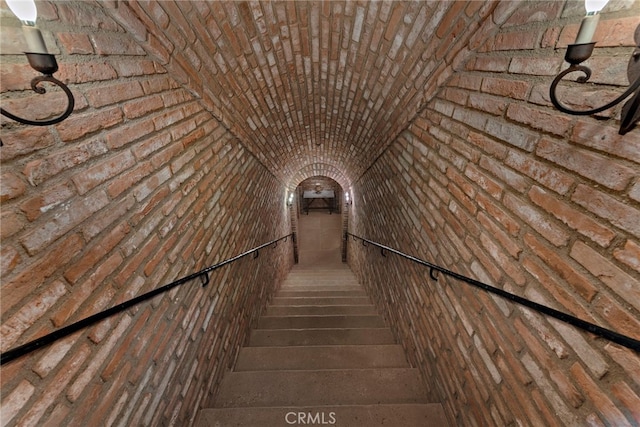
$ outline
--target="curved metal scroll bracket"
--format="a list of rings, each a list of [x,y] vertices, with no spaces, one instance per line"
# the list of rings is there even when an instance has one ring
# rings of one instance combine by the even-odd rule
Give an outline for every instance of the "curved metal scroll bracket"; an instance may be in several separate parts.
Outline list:
[[[72,112],[75,105],[75,101],[73,95],[67,85],[50,75],[46,75],[35,77],[31,82],[31,87],[33,91],[39,94],[43,94],[46,93],[46,89],[38,85],[43,82],[49,82],[60,87],[65,92],[68,101],[66,110],[59,116],[53,119],[39,121],[39,120],[24,119],[9,112],[2,108],[0,108],[0,114],[18,122],[24,124],[38,126],[48,126],[64,121]]]
[[[429,275],[431,279],[437,282],[438,281],[437,272],[434,268],[430,268],[429,271]]]
[[[627,71],[628,78],[631,84],[620,96],[600,107],[587,110],[574,110],[561,103],[557,95],[557,88],[561,80],[569,74],[580,71],[584,74],[575,80],[579,83],[587,83],[592,74],[590,68],[579,64],[591,56],[595,43],[577,44],[572,44],[567,47],[565,59],[571,65],[555,77],[550,87],[550,99],[555,108],[564,113],[575,115],[592,115],[606,110],[613,107],[631,96],[622,108],[619,134],[623,135],[633,129],[640,118],[640,24],[635,30],[635,41],[637,46],[630,58]]]
[[[381,248],[381,254],[383,257],[387,257],[387,255],[385,253],[384,248]]]
[[[259,250],[256,250],[254,254],[253,260],[254,259],[258,258],[259,254]]]

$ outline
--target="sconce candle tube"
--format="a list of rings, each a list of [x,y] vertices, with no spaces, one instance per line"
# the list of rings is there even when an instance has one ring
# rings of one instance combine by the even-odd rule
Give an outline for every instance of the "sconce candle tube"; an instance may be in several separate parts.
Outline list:
[[[597,27],[599,20],[599,14],[595,13],[596,14],[589,14],[583,18],[580,27],[579,31],[574,44],[582,44],[591,43]]]
[[[24,36],[25,37],[28,49],[28,53],[48,54],[48,52],[41,32],[37,26],[23,25],[22,28]]]
[[[35,25],[37,17],[37,9],[34,0],[5,0],[10,9],[23,24],[22,27],[23,32],[27,45],[29,53],[34,53],[47,54],[48,52],[41,32],[37,26]]]

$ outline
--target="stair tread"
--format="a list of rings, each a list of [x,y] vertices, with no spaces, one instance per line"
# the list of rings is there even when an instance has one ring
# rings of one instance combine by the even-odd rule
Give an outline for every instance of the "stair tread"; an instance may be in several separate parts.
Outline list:
[[[330,305],[326,306],[320,305],[277,305],[268,307],[265,313],[266,316],[304,315],[317,315],[321,314],[330,315],[376,315],[377,313],[373,305],[366,305]]]
[[[370,369],[270,371],[229,372],[222,382],[214,407],[292,406],[334,405],[347,404],[352,405],[382,403],[426,403],[426,391],[416,368],[374,368]]]
[[[334,296],[308,297],[283,297],[277,296],[272,299],[271,305],[319,305],[323,306],[330,305],[372,305],[368,297]]]
[[[294,316],[262,316],[258,322],[257,329],[307,329],[330,328],[363,327],[385,327],[384,319],[377,315],[296,315]]]
[[[241,349],[234,371],[277,370],[305,370],[363,368],[400,367],[409,367],[401,345],[351,345],[329,346],[285,346],[263,347],[245,347]]]
[[[390,329],[384,327],[380,328],[334,328],[302,329],[255,329],[251,331],[249,342],[249,346],[288,345],[293,346],[356,344],[361,345],[394,344],[395,341]]]
[[[447,423],[441,403],[422,403],[420,404],[393,404],[355,405],[283,407],[225,408],[211,408],[202,410],[195,423],[195,427],[212,427],[221,426],[230,427],[251,426],[272,427],[288,425],[287,421],[291,422],[295,420],[300,421],[298,413],[303,413],[302,417],[308,425],[322,425],[324,414],[324,421],[325,425],[333,424],[346,427],[367,427],[390,426],[417,427],[445,427]],[[291,424],[303,425],[299,422]]]

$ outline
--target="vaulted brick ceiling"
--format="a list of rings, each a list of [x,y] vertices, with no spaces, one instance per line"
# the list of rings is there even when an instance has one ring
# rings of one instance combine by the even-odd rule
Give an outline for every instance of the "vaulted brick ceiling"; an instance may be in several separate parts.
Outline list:
[[[203,100],[206,105],[268,169],[290,186],[311,175],[328,175],[345,185],[359,177],[410,122],[441,84],[464,59],[469,49],[469,40],[497,2],[463,1],[371,2],[339,1],[315,2],[164,2],[122,2],[112,11],[149,52],[161,61],[173,76]]]

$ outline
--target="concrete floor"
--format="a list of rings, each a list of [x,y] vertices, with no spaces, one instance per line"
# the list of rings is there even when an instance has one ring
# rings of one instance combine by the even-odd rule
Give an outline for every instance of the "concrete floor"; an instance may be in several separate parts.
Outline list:
[[[311,269],[342,268],[347,266],[341,262],[341,240],[342,236],[341,219],[341,214],[331,214],[327,211],[321,210],[317,211],[310,211],[308,215],[304,213],[300,215],[298,225],[298,238],[299,260],[298,269]]]

